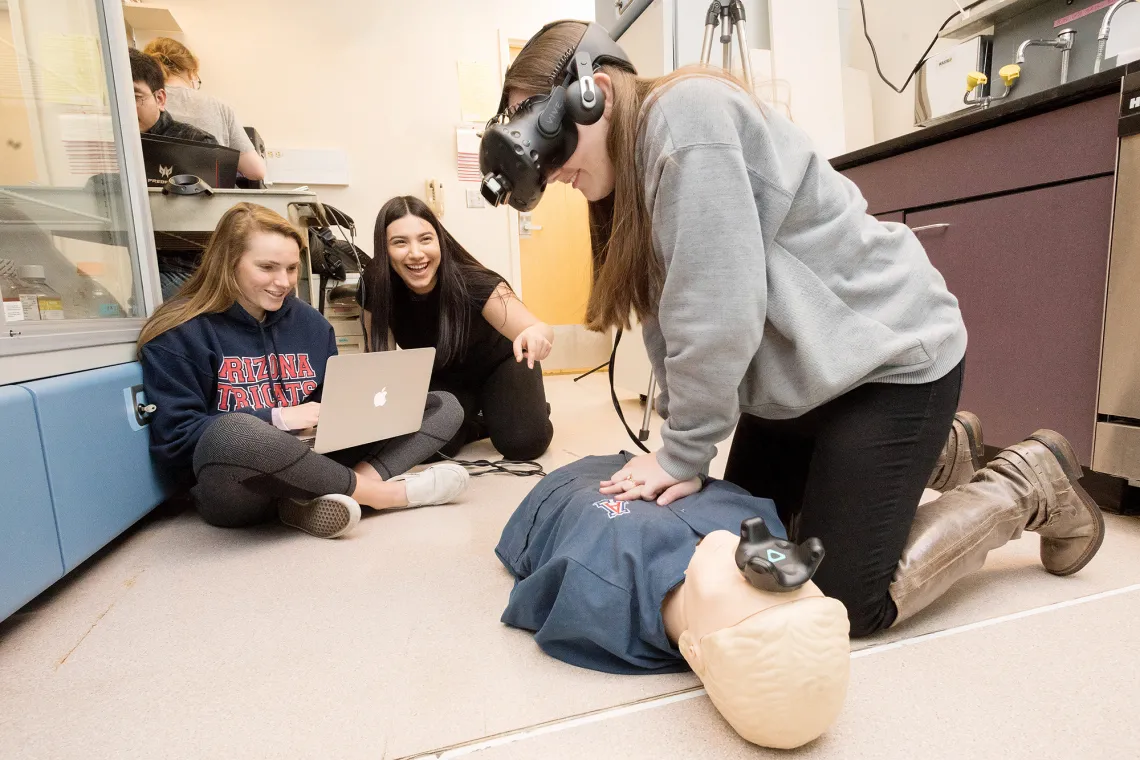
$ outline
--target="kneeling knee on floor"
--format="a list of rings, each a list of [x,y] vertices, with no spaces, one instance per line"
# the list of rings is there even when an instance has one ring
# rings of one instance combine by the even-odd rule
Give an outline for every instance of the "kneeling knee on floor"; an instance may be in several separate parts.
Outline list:
[[[529,425],[504,432],[497,432],[491,435],[492,443],[504,458],[511,460],[532,460],[542,455],[547,449],[552,437],[552,427],[548,421],[543,420],[541,424]]]

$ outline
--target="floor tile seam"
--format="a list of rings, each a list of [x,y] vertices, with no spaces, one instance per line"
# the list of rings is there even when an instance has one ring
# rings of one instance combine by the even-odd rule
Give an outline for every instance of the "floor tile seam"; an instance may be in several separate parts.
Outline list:
[[[545,735],[663,707],[703,696],[707,693],[703,687],[697,686],[661,695],[648,697],[632,702],[560,718],[421,753],[401,757],[397,760],[451,760],[508,744],[517,743]],[[923,634],[880,645],[874,645],[853,651],[850,656],[854,660],[894,651],[932,641],[1061,610],[1067,608],[1140,591],[1139,583],[986,619]]]

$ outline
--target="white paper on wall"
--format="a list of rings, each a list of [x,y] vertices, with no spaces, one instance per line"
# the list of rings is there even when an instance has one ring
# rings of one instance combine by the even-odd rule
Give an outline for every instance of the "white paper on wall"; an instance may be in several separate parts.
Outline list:
[[[347,152],[341,149],[309,149],[282,148],[266,150],[267,179],[274,183],[316,185],[350,185],[349,162]]]
[[[480,143],[479,130],[469,127],[457,127],[456,132],[458,178],[460,182],[479,183],[482,177],[479,165],[479,153]]]

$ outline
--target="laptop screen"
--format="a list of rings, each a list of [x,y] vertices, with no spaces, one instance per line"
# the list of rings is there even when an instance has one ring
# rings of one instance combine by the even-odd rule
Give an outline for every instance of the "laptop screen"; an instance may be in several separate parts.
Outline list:
[[[173,176],[187,174],[197,176],[212,187],[222,189],[235,188],[239,150],[171,137],[141,134],[145,170],[148,186],[161,187]]]

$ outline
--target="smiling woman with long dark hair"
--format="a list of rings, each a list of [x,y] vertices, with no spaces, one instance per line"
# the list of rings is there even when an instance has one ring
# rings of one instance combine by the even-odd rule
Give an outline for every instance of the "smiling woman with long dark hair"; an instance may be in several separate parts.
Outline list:
[[[436,347],[437,361],[430,388],[451,393],[459,399],[466,413],[463,428],[441,452],[452,456],[467,442],[487,437],[507,460],[532,460],[546,451],[553,434],[543,386],[540,362],[550,354],[553,330],[531,313],[499,274],[483,266],[444,228],[430,208],[418,198],[401,195],[386,202],[377,216],[374,241],[375,261],[365,269],[363,304],[370,351],[385,350],[397,345],[403,348]]]

